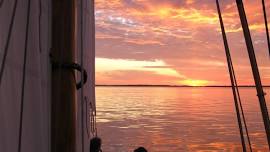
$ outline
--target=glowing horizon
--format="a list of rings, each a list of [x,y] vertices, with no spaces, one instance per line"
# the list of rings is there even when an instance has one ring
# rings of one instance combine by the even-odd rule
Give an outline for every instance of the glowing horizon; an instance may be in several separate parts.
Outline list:
[[[211,0],[201,1],[187,0],[179,1],[171,0],[167,1],[157,0],[112,0],[109,2],[105,0],[96,0],[96,84],[118,84],[123,85],[127,84],[178,85],[200,86],[213,85],[230,85],[222,38],[221,35],[219,22],[216,11],[215,1]],[[221,1],[222,11],[237,78],[240,85],[250,85],[254,84],[248,57],[244,41],[240,22],[234,0]],[[258,64],[263,84],[270,85],[270,63],[268,55],[262,11],[260,1],[244,1],[245,6],[251,31]],[[266,4],[268,8],[270,4]]]

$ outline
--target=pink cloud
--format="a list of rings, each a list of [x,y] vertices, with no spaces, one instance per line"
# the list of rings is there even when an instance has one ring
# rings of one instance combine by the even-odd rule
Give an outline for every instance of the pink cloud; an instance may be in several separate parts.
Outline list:
[[[96,25],[97,39],[96,43],[97,57],[101,58],[118,59],[125,59],[143,61],[163,60],[166,64],[170,65],[173,69],[191,79],[213,81],[217,84],[229,84],[224,50],[215,4],[213,0],[197,1],[183,0],[185,1],[173,0],[164,1],[160,0],[96,0]],[[240,84],[253,84],[250,66],[239,19],[237,10],[234,1],[225,0],[221,2],[222,9],[225,25],[227,32],[233,60]],[[244,2],[248,17],[257,58],[259,66],[264,68],[260,68],[261,75],[264,83],[270,84],[269,73],[266,69],[270,66],[268,55],[260,1],[246,1]],[[177,80],[170,78],[173,81],[164,80],[168,77],[161,77],[154,73],[142,72],[141,79],[148,80],[154,84],[166,82],[170,83]],[[119,72],[123,75],[128,75],[126,82],[138,82],[136,75],[139,72],[132,72],[129,70]],[[119,73],[115,72],[110,73],[110,78],[99,80],[100,83],[105,83],[115,82],[114,75],[116,80]],[[104,73],[97,73],[97,77],[103,78]],[[150,79],[156,75],[158,79]],[[125,79],[120,82],[124,83]],[[269,3],[266,7],[270,7]]]

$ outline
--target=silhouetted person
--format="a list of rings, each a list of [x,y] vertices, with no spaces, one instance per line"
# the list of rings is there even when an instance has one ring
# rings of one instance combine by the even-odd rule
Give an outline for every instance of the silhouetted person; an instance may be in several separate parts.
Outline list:
[[[101,147],[101,143],[102,143],[100,138],[99,137],[95,137],[91,139],[90,144],[90,152],[102,152]]]
[[[144,147],[140,147],[136,149],[135,148],[134,152],[147,152],[147,151]]]

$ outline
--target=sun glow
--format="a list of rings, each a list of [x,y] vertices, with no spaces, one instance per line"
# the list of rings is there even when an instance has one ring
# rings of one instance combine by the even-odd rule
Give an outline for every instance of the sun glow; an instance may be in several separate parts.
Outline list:
[[[188,79],[186,80],[180,81],[181,84],[191,86],[207,86],[209,83],[209,81],[205,80],[198,80]]]
[[[170,9],[168,8],[160,8],[157,13],[158,13],[158,17],[159,15],[162,19],[163,18],[170,16],[171,12],[170,14]]]

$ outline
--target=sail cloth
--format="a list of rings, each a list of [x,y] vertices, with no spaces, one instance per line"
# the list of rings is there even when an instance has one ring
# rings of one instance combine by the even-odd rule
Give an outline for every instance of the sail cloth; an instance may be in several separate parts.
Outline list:
[[[13,152],[18,151],[19,139],[20,118],[21,114],[22,89],[24,88],[22,127],[21,148],[21,152],[47,152],[51,151],[51,144],[50,129],[51,125],[50,114],[51,101],[50,88],[51,81],[50,77],[51,73],[51,65],[49,56],[51,45],[51,0],[31,0],[28,38],[28,43],[26,61],[26,68],[24,73],[23,71],[25,39],[26,37],[27,10],[28,6],[27,1],[22,1],[18,0],[11,36],[6,58],[2,80],[0,86],[0,150],[6,152]],[[81,0],[76,6],[77,15],[76,30],[76,62],[83,65],[88,74],[88,79],[84,87],[77,92],[77,107],[76,131],[77,135],[76,142],[77,151],[89,152],[89,144],[90,138],[94,136],[95,128],[92,123],[96,112],[95,105],[95,53],[94,0]],[[13,8],[16,0],[4,0],[0,5],[0,65],[4,59],[4,49],[7,43],[8,31],[9,31]],[[22,88],[23,74],[25,74],[25,84]],[[81,79],[81,75],[77,74],[78,83]]]
[[[50,151],[50,70],[49,52],[50,46],[50,0],[32,0],[31,3],[28,38],[28,44],[26,60],[24,95],[24,107],[22,125],[21,152],[46,152]],[[4,152],[13,152],[18,151],[20,118],[23,71],[24,53],[27,17],[28,1],[24,1],[18,0],[11,37],[7,53],[0,89],[0,150]],[[3,0],[3,4],[0,7],[0,64],[2,64],[5,46],[7,42],[8,33],[12,16],[13,7],[16,0]]]
[[[76,37],[77,48],[76,55],[77,63],[81,64],[83,68],[87,71],[87,75],[88,75],[86,84],[77,93],[78,98],[77,105],[77,147],[77,151],[88,152],[90,147],[89,148],[90,139],[95,136],[96,130],[95,125],[93,122],[96,114],[95,95],[95,29],[94,6],[94,0],[79,0],[76,11],[77,11],[77,19],[76,26],[77,32]],[[78,75],[77,79],[81,81],[81,75]]]

